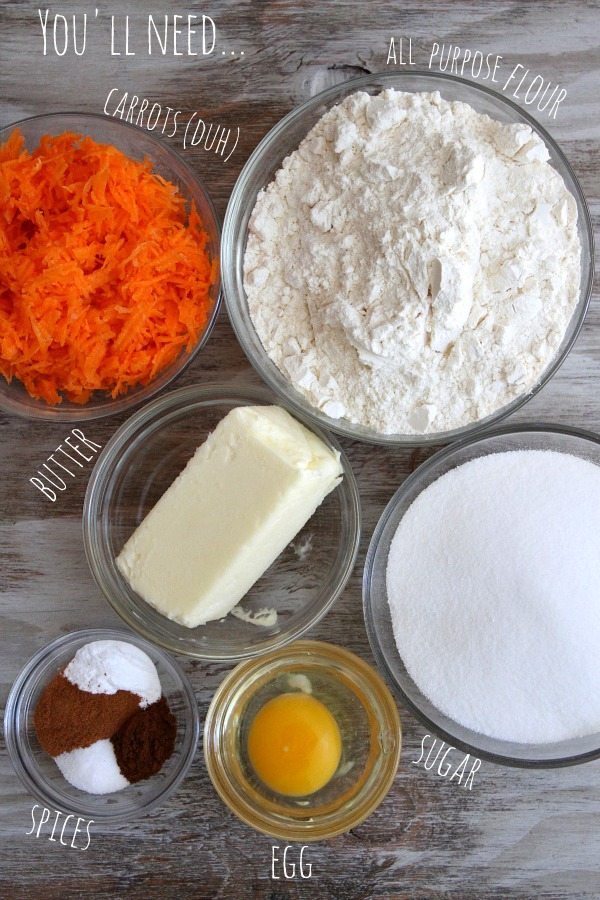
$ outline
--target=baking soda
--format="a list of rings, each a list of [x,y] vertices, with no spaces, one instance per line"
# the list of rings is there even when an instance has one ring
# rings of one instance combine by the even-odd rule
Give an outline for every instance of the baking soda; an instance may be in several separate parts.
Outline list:
[[[65,677],[83,691],[94,693],[113,694],[120,690],[129,691],[140,696],[140,706],[145,707],[160,699],[162,691],[159,677],[155,665],[146,653],[128,642],[111,640],[101,640],[84,644],[64,670]]]
[[[495,453],[466,463],[438,478],[419,495],[402,519],[391,544],[387,572],[387,588],[396,644],[408,671],[423,694],[441,711],[461,725],[495,738],[522,743],[549,743],[600,732],[600,467],[581,458],[553,451],[530,450]]]

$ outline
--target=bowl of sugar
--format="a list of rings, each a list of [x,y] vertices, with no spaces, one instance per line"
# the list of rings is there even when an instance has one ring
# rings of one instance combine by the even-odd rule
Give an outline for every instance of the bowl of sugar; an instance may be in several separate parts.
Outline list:
[[[370,543],[363,580],[364,614],[368,635],[377,663],[401,699],[425,725],[455,747],[499,764],[523,767],[551,767],[582,763],[600,756],[600,688],[598,592],[600,569],[596,538],[600,530],[600,438],[596,434],[552,425],[525,424],[492,430],[478,438],[458,442],[432,456],[402,484],[385,509]]]

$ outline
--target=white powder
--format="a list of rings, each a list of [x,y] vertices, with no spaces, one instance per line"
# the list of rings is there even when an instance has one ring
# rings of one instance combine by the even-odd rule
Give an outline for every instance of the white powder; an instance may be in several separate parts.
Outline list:
[[[101,640],[88,643],[79,649],[64,671],[65,677],[82,690],[94,693],[114,694],[119,690],[125,690],[140,696],[140,707],[145,707],[160,699],[162,693],[160,681],[155,665],[147,654],[132,644],[123,641]]]
[[[530,390],[555,356],[579,297],[580,259],[576,202],[548,161],[548,149],[527,124],[506,125],[476,113],[468,104],[444,101],[437,92],[416,94],[387,90],[375,97],[357,92],[326,113],[283,164],[272,183],[259,195],[250,220],[244,270],[250,315],[267,354],[309,402],[333,418],[343,417],[383,433],[426,433],[453,429],[484,417]]]
[[[130,783],[121,772],[116,757],[112,742],[106,738],[97,741],[85,748],[77,748],[54,758],[64,778],[75,787],[90,794],[105,794],[121,790],[127,787]]]
[[[387,587],[395,639],[401,656],[412,679],[435,706],[458,723],[492,737],[524,743],[547,743],[600,732],[600,701],[600,466],[569,455],[550,451],[512,451],[479,458],[448,472],[423,491],[405,514],[392,541],[387,568]]]

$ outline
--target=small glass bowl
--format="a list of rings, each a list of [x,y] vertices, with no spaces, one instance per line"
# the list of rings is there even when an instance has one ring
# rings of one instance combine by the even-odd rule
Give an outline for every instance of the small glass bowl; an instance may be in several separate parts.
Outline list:
[[[105,824],[128,821],[145,814],[165,803],[186,777],[195,753],[199,735],[199,714],[194,694],[188,680],[177,664],[164,652],[128,631],[121,629],[87,629],[58,638],[35,654],[16,679],[9,694],[4,713],[4,735],[10,759],[21,782],[42,804]],[[33,723],[34,712],[40,697],[47,684],[74,656],[84,644],[98,640],[117,640],[129,642],[144,651],[157,667],[163,693],[177,721],[177,732],[174,752],[155,776],[113,793],[101,795],[88,794],[70,785],[64,778],[55,762],[39,745]]]
[[[479,437],[458,442],[436,453],[407,478],[391,499],[381,517],[371,540],[366,560],[363,581],[363,600],[365,621],[370,644],[378,666],[393,686],[397,695],[427,727],[439,735],[448,743],[473,755],[500,764],[528,768],[544,768],[578,764],[600,757],[600,733],[560,742],[540,744],[525,744],[499,740],[474,731],[457,723],[436,708],[417,686],[407,671],[395,644],[386,586],[387,562],[391,543],[402,518],[421,492],[445,473],[471,460],[494,453],[516,450],[551,450],[577,456],[600,465],[600,436],[584,431],[537,423],[508,426],[490,431]]]
[[[21,129],[27,150],[34,150],[43,135],[57,135],[69,131],[88,136],[101,143],[111,144],[132,159],[140,161],[148,159],[152,162],[153,172],[175,184],[184,198],[188,210],[194,202],[208,237],[207,250],[211,260],[219,260],[220,246],[220,229],[214,206],[207,190],[191,169],[169,146],[145,130],[104,115],[76,113],[53,113],[26,118],[0,130],[0,143],[5,142],[15,128]],[[104,392],[97,392],[84,406],[64,399],[60,404],[53,406],[29,396],[22,383],[15,378],[9,383],[0,374],[0,410],[27,418],[69,422],[86,421],[122,412],[148,400],[182,373],[208,341],[218,315],[221,298],[220,277],[210,288],[212,309],[204,329],[190,353],[183,349],[174,361],[145,386],[139,385],[114,399]]]
[[[272,837],[301,842],[327,839],[348,831],[366,819],[380,804],[391,786],[398,766],[401,747],[401,724],[394,699],[376,671],[351,652],[331,644],[315,641],[300,641],[287,648],[241,664],[226,676],[214,696],[205,720],[204,751],[208,773],[218,794],[235,815],[248,825]],[[327,706],[337,721],[342,736],[342,757],[337,772],[324,788],[305,798],[284,797],[269,790],[256,777],[248,760],[246,745],[248,729],[255,715],[265,702],[280,694],[307,689]]]
[[[163,396],[136,413],[115,434],[98,458],[87,488],[83,516],[84,547],[93,576],[113,608],[131,628],[173,652],[206,660],[240,660],[282,646],[301,636],[325,615],[342,591],[354,567],[360,538],[360,502],[356,483],[348,460],[336,441],[294,413],[329,446],[340,452],[344,476],[338,487],[329,494],[306,525],[240,603],[243,609],[253,614],[264,608],[276,608],[278,621],[271,626],[253,624],[230,615],[223,619],[190,629],[163,616],[133,591],[116,566],[116,558],[126,541],[222,418],[235,406],[274,404],[278,401],[263,387],[242,388],[234,384],[189,385]]]
[[[324,428],[352,439],[383,445],[412,447],[445,443],[478,433],[516,411],[540,390],[557,371],[573,345],[583,323],[590,299],[593,277],[593,231],[590,217],[582,190],[566,158],[552,137],[524,110],[501,94],[482,85],[450,75],[413,71],[402,73],[369,74],[332,87],[316,95],[289,113],[263,138],[246,163],[234,187],[225,216],[221,246],[224,293],[229,316],[239,341],[250,362],[268,385],[286,400],[292,409],[307,416]],[[296,389],[266,353],[250,316],[243,281],[243,263],[248,233],[248,224],[258,193],[272,181],[284,158],[294,151],[323,114],[356,90],[374,94],[390,88],[411,92],[439,92],[445,100],[469,103],[477,112],[502,122],[528,124],[544,141],[550,153],[550,161],[575,199],[578,211],[578,229],[582,251],[579,301],[556,355],[530,391],[485,418],[454,430],[421,434],[383,434],[344,419],[333,419],[314,406]]]

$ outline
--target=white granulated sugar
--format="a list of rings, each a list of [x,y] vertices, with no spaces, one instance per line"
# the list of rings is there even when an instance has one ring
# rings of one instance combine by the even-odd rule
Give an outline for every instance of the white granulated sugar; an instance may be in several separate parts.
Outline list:
[[[391,544],[387,572],[387,588],[396,645],[410,675],[428,700],[454,721],[491,737],[522,743],[547,743],[600,732],[600,499],[600,466],[564,453],[529,450],[497,453],[468,462],[437,479],[420,494],[403,517]]]
[[[310,403],[335,419],[341,417],[383,433],[427,433],[457,428],[484,417],[531,390],[555,355],[577,303],[580,278],[580,251],[575,200],[549,162],[544,142],[525,124],[506,125],[479,114],[466,103],[444,101],[438,93],[407,93],[387,90],[376,96],[356,92],[326,113],[282,165],[271,184],[260,193],[250,219],[244,270],[250,316],[268,356]]]

